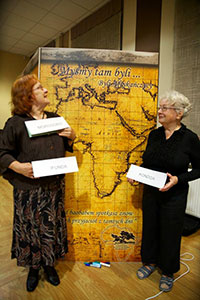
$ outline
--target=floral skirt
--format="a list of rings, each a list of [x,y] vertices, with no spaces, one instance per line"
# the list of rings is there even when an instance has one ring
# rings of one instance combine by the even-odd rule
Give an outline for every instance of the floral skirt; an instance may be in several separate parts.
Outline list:
[[[14,189],[14,212],[13,233],[13,237],[11,253],[12,253],[11,257],[17,259],[17,266],[27,266],[37,268],[39,268],[44,265],[53,266],[57,258],[65,257],[64,256],[67,251],[67,238],[66,219],[64,207],[64,183],[62,182],[58,185],[53,185],[43,188],[42,187],[35,190],[24,190]]]

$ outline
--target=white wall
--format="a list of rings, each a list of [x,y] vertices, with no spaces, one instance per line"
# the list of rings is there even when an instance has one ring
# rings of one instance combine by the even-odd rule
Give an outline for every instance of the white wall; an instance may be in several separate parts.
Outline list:
[[[123,22],[123,31],[122,36],[123,34],[122,41],[122,50],[129,51],[135,51],[136,31],[136,16],[137,4],[137,0],[124,0]]]
[[[161,26],[160,46],[159,65],[159,95],[160,95],[166,91],[172,89],[173,71],[173,58],[174,36],[174,23],[175,5],[175,1],[173,0],[162,0]]]
[[[172,88],[173,62],[173,56],[174,34],[174,22],[175,4],[175,0],[162,0],[161,26],[160,46],[159,65],[159,95],[163,93],[163,92]],[[135,51],[136,37],[136,18],[137,4],[137,0],[124,0],[123,30],[122,50],[131,51]]]
[[[14,54],[2,51],[0,51],[0,96],[1,102],[0,123],[0,129],[2,129],[3,128],[6,121],[11,115],[10,110],[10,105],[9,103],[11,99],[11,87],[16,78],[18,77],[23,70],[26,65],[28,61],[28,59],[21,55]]]

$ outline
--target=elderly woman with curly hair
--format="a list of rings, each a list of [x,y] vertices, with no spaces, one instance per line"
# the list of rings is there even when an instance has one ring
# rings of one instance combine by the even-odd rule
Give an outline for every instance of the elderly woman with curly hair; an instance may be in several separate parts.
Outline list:
[[[164,187],[160,189],[150,186],[144,185],[143,200],[143,225],[141,255],[143,266],[138,269],[137,273],[138,279],[144,279],[150,276],[158,266],[162,273],[159,286],[160,290],[167,292],[173,288],[174,275],[180,268],[180,248],[188,191],[188,182],[196,179],[200,177],[200,142],[198,136],[184,125],[181,121],[188,113],[191,107],[189,100],[183,95],[176,91],[170,91],[161,97],[158,109],[158,115],[159,121],[162,126],[152,131],[149,136],[147,146],[143,156],[143,167],[154,170],[167,173],[168,179]],[[192,167],[192,171],[188,171],[189,163]],[[128,179],[131,184],[134,180]]]
[[[16,80],[12,87],[12,117],[8,119],[1,134],[0,147],[0,167],[3,177],[9,181],[14,187],[14,220],[13,225],[12,258],[17,258],[17,266],[29,267],[29,271],[27,281],[27,290],[32,291],[36,288],[39,278],[39,271],[42,266],[49,282],[54,285],[58,285],[60,282],[59,277],[54,267],[56,259],[64,256],[67,251],[67,238],[66,223],[64,205],[64,175],[34,178],[31,161],[63,157],[65,156],[65,151],[73,151],[72,147],[75,136],[74,130],[70,127],[56,133],[29,138],[25,125],[25,121],[57,117],[59,116],[55,113],[44,110],[49,103],[47,88],[43,88],[35,75],[26,75]]]

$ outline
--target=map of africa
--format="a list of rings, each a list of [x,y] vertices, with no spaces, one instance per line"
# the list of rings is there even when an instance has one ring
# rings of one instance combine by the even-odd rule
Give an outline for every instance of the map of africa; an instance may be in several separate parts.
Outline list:
[[[40,78],[43,86],[48,88],[50,103],[48,110],[56,112],[65,119],[76,132],[77,136],[74,145],[74,153],[66,155],[76,156],[80,172],[66,175],[66,209],[69,247],[68,260],[83,260],[136,261],[140,260],[140,256],[142,221],[141,205],[142,191],[142,185],[135,183],[132,187],[127,181],[126,174],[131,164],[141,165],[142,159],[142,154],[145,148],[149,132],[156,126],[156,119],[158,84],[158,70],[157,66],[145,64],[135,64],[116,62],[94,61],[90,62],[82,60],[78,61],[57,60],[55,56],[53,60],[41,62]]]

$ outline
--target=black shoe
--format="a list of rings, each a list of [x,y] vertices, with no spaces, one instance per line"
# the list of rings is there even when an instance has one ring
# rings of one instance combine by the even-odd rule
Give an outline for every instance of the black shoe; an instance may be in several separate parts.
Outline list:
[[[35,269],[31,267],[30,267],[28,275],[26,284],[27,290],[28,291],[34,291],[38,284],[39,278],[39,269]]]
[[[50,266],[43,266],[45,272],[47,276],[47,279],[52,285],[57,286],[60,282],[59,276],[58,275],[54,267]]]

